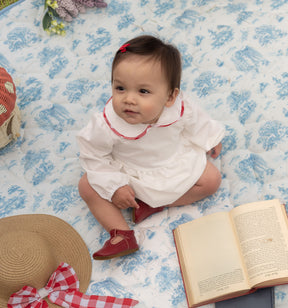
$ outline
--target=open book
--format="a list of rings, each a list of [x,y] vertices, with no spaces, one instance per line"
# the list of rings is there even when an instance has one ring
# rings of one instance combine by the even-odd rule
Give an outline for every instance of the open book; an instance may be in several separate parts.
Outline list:
[[[228,212],[221,212],[209,215],[178,226],[173,232],[187,299],[188,307],[196,307],[206,304],[246,294],[254,291],[258,288],[288,283],[288,221],[284,205],[278,200],[274,200],[255,202],[238,206]]]

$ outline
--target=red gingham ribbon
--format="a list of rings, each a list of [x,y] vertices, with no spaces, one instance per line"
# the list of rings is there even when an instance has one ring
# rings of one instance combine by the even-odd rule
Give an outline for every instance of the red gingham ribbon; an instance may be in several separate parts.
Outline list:
[[[49,307],[47,303],[43,298],[47,296],[52,303],[65,308],[117,308],[128,308],[133,307],[139,302],[135,300],[127,298],[122,299],[109,296],[86,295],[78,291],[79,289],[79,282],[75,272],[71,266],[65,263],[61,263],[56,270],[51,276],[46,286],[38,291],[32,287],[26,286],[17,292],[11,295],[8,302],[8,308],[47,308]]]

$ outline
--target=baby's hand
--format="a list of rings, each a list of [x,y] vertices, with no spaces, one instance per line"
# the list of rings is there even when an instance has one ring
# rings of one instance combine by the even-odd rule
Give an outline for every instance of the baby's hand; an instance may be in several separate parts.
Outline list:
[[[216,158],[218,157],[221,151],[222,147],[222,143],[220,142],[219,144],[214,147],[209,151],[208,152],[207,154],[211,156],[211,157],[215,159]]]
[[[116,190],[112,197],[112,203],[120,209],[125,209],[130,207],[139,208],[139,206],[135,200],[135,194],[133,190],[130,186],[126,185],[125,185]]]

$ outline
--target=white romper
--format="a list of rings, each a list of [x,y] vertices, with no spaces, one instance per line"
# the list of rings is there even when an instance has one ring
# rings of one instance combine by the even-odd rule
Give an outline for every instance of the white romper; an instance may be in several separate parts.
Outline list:
[[[207,161],[206,152],[218,144],[224,136],[224,127],[218,122],[212,119],[195,103],[190,100],[185,93],[181,92],[172,107],[165,107],[157,123],[153,124],[129,124],[119,117],[114,111],[112,104],[112,98],[108,101],[102,113],[95,113],[87,126],[78,133],[77,138],[80,149],[80,162],[87,174],[89,183],[101,197],[110,201],[115,191],[126,184],[131,186],[135,192],[137,198],[153,207],[157,207],[169,204],[177,200],[196,183],[205,169]]]

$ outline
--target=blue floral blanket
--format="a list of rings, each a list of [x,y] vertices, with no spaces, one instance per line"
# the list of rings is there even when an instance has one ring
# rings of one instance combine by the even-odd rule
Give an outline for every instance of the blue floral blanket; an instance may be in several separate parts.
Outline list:
[[[78,194],[77,184],[83,172],[79,163],[79,150],[74,136],[85,125],[96,110],[102,110],[111,93],[110,80],[111,61],[115,52],[126,40],[141,34],[152,34],[177,45],[183,56],[183,72],[182,89],[190,93],[211,116],[224,124],[226,129],[221,156],[212,162],[220,169],[223,178],[221,186],[216,194],[197,203],[163,211],[137,225],[133,225],[130,210],[124,211],[124,215],[135,232],[141,248],[136,254],[107,261],[93,261],[93,272],[87,293],[92,294],[132,297],[140,301],[139,306],[149,308],[185,308],[187,304],[173,239],[172,230],[178,225],[205,215],[220,211],[227,211],[240,204],[266,199],[279,198],[284,204],[288,202],[288,31],[288,0],[109,0],[107,8],[88,9],[66,26],[66,36],[48,35],[42,31],[43,2],[35,0],[25,0],[9,9],[0,12],[0,63],[13,77],[17,90],[17,103],[20,109],[22,118],[20,136],[17,140],[0,150],[1,189],[0,194],[0,218],[25,213],[44,213],[57,216],[71,224],[83,238],[91,253],[100,248],[109,236],[94,218]],[[276,308],[288,306],[288,286],[278,286],[275,293]]]

